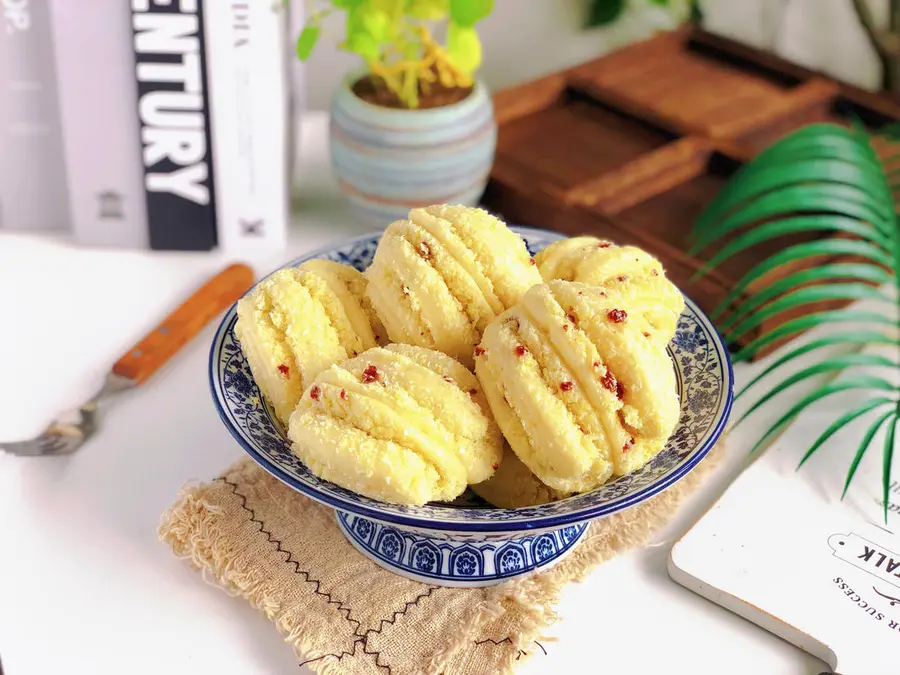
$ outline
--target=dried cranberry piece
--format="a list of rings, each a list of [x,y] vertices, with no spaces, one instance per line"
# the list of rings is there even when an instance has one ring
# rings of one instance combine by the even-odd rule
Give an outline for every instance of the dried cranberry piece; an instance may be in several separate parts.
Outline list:
[[[616,393],[618,388],[618,381],[608,368],[600,381],[602,386],[606,389],[612,392]]]

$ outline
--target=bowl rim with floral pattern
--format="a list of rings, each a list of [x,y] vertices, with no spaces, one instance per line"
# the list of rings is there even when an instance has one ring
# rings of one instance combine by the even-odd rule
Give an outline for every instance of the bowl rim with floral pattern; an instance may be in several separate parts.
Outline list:
[[[690,472],[709,452],[723,432],[733,403],[734,379],[730,355],[719,332],[691,299],[685,296],[685,308],[668,349],[676,372],[683,413],[666,447],[643,468],[591,491],[547,504],[515,509],[501,509],[484,504],[430,503],[423,506],[394,505],[363,496],[314,476],[292,452],[284,429],[257,388],[233,332],[236,316],[236,302],[227,310],[216,331],[209,353],[209,382],[213,401],[222,422],[245,452],[271,475],[308,497],[339,510],[413,530],[456,532],[513,533],[558,528],[603,517],[630,508],[667,489]],[[314,258],[326,258],[362,269],[369,263],[382,234],[380,230],[330,244],[293,259],[257,281],[254,287],[280,269],[295,266]],[[539,228],[509,225],[525,242],[531,255],[566,235]]]

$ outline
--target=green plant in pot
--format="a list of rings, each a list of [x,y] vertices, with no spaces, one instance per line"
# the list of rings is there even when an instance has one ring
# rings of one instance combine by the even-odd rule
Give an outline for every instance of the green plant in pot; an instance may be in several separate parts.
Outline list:
[[[438,203],[477,205],[486,186],[496,147],[496,126],[491,96],[476,74],[481,62],[481,46],[476,26],[493,11],[493,0],[332,0],[323,8],[312,13],[297,40],[297,56],[308,60],[321,36],[323,18],[337,11],[345,15],[343,37],[338,48],[360,56],[361,68],[348,74],[332,96],[330,142],[332,165],[342,192],[361,221],[380,228],[405,217],[412,207]],[[437,40],[438,33],[445,33],[445,40]]]
[[[760,334],[734,356],[736,361],[746,360],[770,344],[814,330],[769,356],[769,363],[737,395],[737,400],[749,395],[754,401],[738,424],[785,391],[811,383],[819,385],[783,411],[772,427],[759,434],[756,451],[802,412],[833,396],[839,396],[844,410],[817,436],[812,436],[799,465],[807,464],[833,440],[843,441],[844,448],[827,447],[849,467],[840,482],[844,498],[865,459],[869,460],[865,503],[880,503],[886,523],[897,483],[893,478],[896,432],[900,414],[900,232],[894,197],[900,185],[897,145],[885,141],[897,135],[895,128],[884,128],[873,134],[858,125],[813,124],[787,135],[767,148],[739,171],[700,216],[694,227],[695,253],[713,251],[702,273],[728,263],[734,254],[767,240],[783,240],[784,248],[747,272],[711,316],[726,339],[733,342],[775,317],[788,313],[789,319]],[[773,281],[768,275],[784,264],[795,270]],[[821,303],[856,303],[839,309]]]

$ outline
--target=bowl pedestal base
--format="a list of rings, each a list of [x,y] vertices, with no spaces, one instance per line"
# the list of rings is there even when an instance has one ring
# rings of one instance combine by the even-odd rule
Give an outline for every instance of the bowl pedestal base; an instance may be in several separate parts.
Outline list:
[[[476,534],[459,532],[414,530],[393,526],[336,509],[337,524],[352,545],[364,555],[379,565],[395,573],[427,584],[455,587],[482,587],[494,585],[539,570],[547,569],[557,563],[573,550],[587,531],[588,523],[583,523],[532,533],[490,533]]]

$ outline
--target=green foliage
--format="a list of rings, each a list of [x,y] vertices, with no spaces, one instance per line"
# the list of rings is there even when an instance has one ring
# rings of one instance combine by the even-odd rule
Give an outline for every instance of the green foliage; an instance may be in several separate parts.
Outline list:
[[[320,34],[320,30],[318,26],[305,26],[301,32],[296,44],[297,55],[300,60],[304,60],[308,58],[314,48]]]
[[[474,28],[455,23],[451,23],[448,28],[447,43],[447,52],[450,57],[459,67],[468,72],[473,72],[479,67],[481,60],[481,46],[478,35]]]
[[[449,5],[449,13],[452,22],[460,27],[472,27],[478,22],[487,17],[493,10],[494,0],[450,0]]]
[[[588,0],[586,26],[590,28],[612,25],[621,17],[628,5],[628,0]],[[699,4],[699,0],[689,0],[686,5],[688,13],[686,18],[692,21],[699,22],[702,18],[702,13]],[[666,9],[673,13],[678,14],[678,10],[686,8],[684,3],[673,3],[669,0],[648,0],[649,4]]]
[[[870,373],[898,371],[900,361],[863,348],[875,345],[900,348],[900,237],[891,181],[900,181],[900,174],[888,174],[883,167],[895,158],[880,158],[873,149],[872,136],[860,127],[846,128],[832,124],[811,124],[779,140],[743,167],[707,207],[694,224],[694,256],[714,244],[718,247],[699,275],[727,263],[735,254],[760,243],[789,237],[807,240],[788,245],[748,271],[711,315],[728,342],[760,329],[764,322],[787,312],[798,316],[755,338],[734,356],[736,361],[746,360],[777,341],[819,326],[846,322],[849,329],[831,332],[782,351],[775,360],[738,393],[738,398],[771,377],[778,377],[736,423],[799,383],[827,373],[841,375],[805,396],[787,410],[753,447],[754,452],[809,406],[841,391],[857,391],[860,404],[839,417],[811,444],[800,463],[800,467],[841,428],[868,413],[884,408],[862,435],[847,472],[844,494],[878,431],[886,427],[883,468],[885,519],[896,425],[900,415],[900,392],[894,383]],[[866,300],[874,309],[816,309],[823,300]],[[805,355],[819,358],[786,377],[783,368]],[[786,264],[794,271],[773,281],[768,275]]]
[[[623,14],[626,4],[626,0],[594,0],[589,3],[587,23],[587,27],[596,27],[609,25],[615,22]]]
[[[296,51],[299,59],[305,61],[310,57],[319,41],[323,19],[336,11],[345,12],[344,37],[339,42],[339,49],[359,55],[366,63],[370,72],[408,108],[418,107],[419,93],[437,82],[446,88],[471,86],[473,75],[481,64],[482,48],[475,25],[493,12],[494,0],[330,0],[324,7],[311,13],[297,40]],[[432,35],[433,23],[446,26],[447,40],[445,45],[439,45]]]

